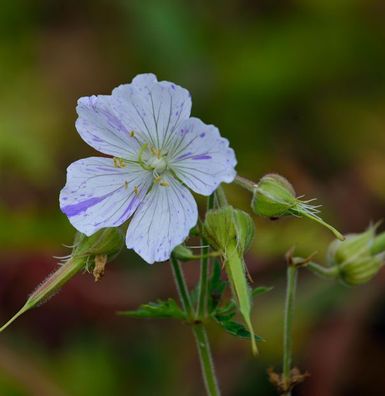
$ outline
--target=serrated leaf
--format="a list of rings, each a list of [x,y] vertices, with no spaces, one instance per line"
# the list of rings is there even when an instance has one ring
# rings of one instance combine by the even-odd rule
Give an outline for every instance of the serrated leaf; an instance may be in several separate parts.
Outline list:
[[[245,326],[237,322],[230,320],[224,318],[220,316],[214,316],[213,319],[228,333],[236,337],[243,339],[251,339],[251,334],[249,330],[247,330]],[[259,336],[254,334],[254,340],[257,342],[263,341],[263,338]]]
[[[165,301],[161,300],[157,300],[156,302],[148,302],[150,303],[140,305],[137,310],[129,311],[122,311],[118,312],[118,315],[126,316],[134,318],[173,318],[182,320],[186,319],[186,315],[183,311],[174,300],[171,298]]]

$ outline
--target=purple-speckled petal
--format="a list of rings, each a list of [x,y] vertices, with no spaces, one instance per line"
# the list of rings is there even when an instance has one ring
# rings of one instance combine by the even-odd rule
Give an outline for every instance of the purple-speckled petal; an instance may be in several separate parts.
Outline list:
[[[147,143],[159,149],[165,148],[173,138],[179,125],[190,116],[191,106],[191,98],[189,92],[185,89],[175,84],[165,81],[158,82],[153,74],[145,74],[135,77],[131,84],[124,84],[114,89],[112,93],[114,110],[125,125],[129,125],[142,143]]]
[[[223,182],[229,183],[233,181],[236,174],[235,170],[236,160],[234,151],[229,147],[229,143],[227,139],[221,137],[217,128],[212,125],[207,125],[198,119],[193,117],[181,124],[178,130],[178,136],[173,141],[169,148],[169,154],[172,159],[169,163],[171,167],[179,178],[189,187],[194,191],[203,195],[209,195]]]
[[[90,146],[103,153],[118,157],[129,159],[136,159],[139,145],[136,139],[132,137],[130,125],[126,125],[112,107],[112,96],[100,95],[99,96],[83,97],[78,100],[77,111],[79,117],[76,122],[76,127],[80,135]]]
[[[144,170],[136,164],[128,164],[123,168],[115,168],[111,158],[91,157],[77,161],[70,165],[67,171],[67,182],[60,194],[60,208],[75,228],[88,236],[102,228],[119,226],[129,218],[138,206],[147,192],[152,182],[152,174]]]
[[[159,184],[154,185],[138,208],[132,219],[127,231],[126,241],[127,247],[133,249],[147,262],[151,264],[157,261],[163,261],[169,259],[171,253],[174,248],[185,240],[191,228],[196,224],[198,216],[196,203],[190,191],[172,177],[167,176],[163,176],[164,181],[168,182],[169,186],[166,187]]]

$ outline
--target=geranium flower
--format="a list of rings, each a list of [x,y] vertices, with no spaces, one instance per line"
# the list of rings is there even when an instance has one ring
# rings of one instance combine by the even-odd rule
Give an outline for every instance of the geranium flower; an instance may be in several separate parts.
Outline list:
[[[227,140],[221,137],[217,128],[190,116],[191,96],[186,89],[166,81],[158,82],[154,74],[143,74],[135,77],[131,84],[122,85],[114,89],[111,95],[102,95],[80,98],[78,102],[76,128],[83,140],[97,150],[112,157],[90,157],[73,162],[67,169],[67,182],[60,194],[60,207],[75,228],[88,236],[103,228],[120,226],[133,215],[127,230],[126,246],[135,250],[147,263],[169,259],[172,249],[185,240],[190,230],[197,222],[198,214],[197,205],[189,189],[202,195],[211,195],[221,182],[232,182],[235,177],[235,155]]]

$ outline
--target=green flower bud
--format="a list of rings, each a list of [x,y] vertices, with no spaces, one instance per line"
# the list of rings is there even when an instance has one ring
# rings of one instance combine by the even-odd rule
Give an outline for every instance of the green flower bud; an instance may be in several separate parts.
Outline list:
[[[235,223],[237,238],[239,245],[238,250],[242,253],[246,252],[250,247],[254,238],[255,234],[255,225],[250,215],[245,212],[241,210],[235,210],[234,213]]]
[[[255,231],[254,224],[250,216],[245,212],[234,208],[228,205],[215,210],[211,210],[207,212],[203,228],[203,236],[213,248],[224,253],[227,251],[228,247],[236,245],[240,253],[243,254],[250,246],[254,236]]]
[[[345,238],[336,229],[322,220],[318,215],[319,212],[318,207],[310,204],[313,200],[303,201],[296,197],[295,190],[287,179],[277,174],[266,174],[254,188],[251,205],[252,209],[257,215],[272,218],[272,219],[291,215],[299,217],[306,217],[324,226],[333,232],[337,238],[342,240]]]
[[[81,271],[88,268],[92,262],[94,268],[94,272],[95,280],[98,280],[103,274],[105,265],[108,259],[111,260],[119,253],[123,245],[123,235],[118,228],[103,229],[88,238],[83,234],[78,233],[75,238],[72,254],[62,262],[58,269],[46,278],[29,297],[23,307],[4,325],[0,328],[0,332],[10,325],[18,317],[30,309],[42,304],[59,291],[64,284],[65,284]]]
[[[297,202],[294,189],[287,179],[277,174],[266,174],[259,182],[255,188],[251,205],[254,212],[258,215],[272,218],[284,216],[289,214],[290,209],[296,206]]]
[[[187,261],[194,260],[196,257],[190,249],[183,245],[179,245],[175,247],[172,253],[173,256],[178,260],[183,261]]]
[[[342,282],[347,285],[352,286],[357,285],[364,284],[370,281],[379,271],[383,264],[383,260],[380,256],[369,257],[357,257],[356,259],[347,261],[339,267],[339,277]]]
[[[318,275],[330,278],[337,278],[343,283],[350,286],[362,284],[369,282],[377,273],[384,263],[385,254],[380,248],[382,237],[382,233],[379,240],[376,236],[375,232],[378,225],[368,227],[367,231],[357,234],[349,234],[344,241],[333,240],[328,249],[326,259],[328,267],[324,267],[314,263],[310,263],[308,268]]]
[[[375,238],[375,234],[376,226],[370,226],[368,230],[362,233],[356,234],[351,234],[345,235],[345,240],[343,241],[336,240],[331,243],[328,249],[327,254],[327,262],[329,266],[334,265],[340,265],[345,263],[348,261],[353,261],[360,257],[366,257],[371,255],[371,249]]]
[[[77,233],[74,243],[73,256],[85,256],[91,259],[98,255],[107,255],[109,262],[117,256],[121,250],[124,244],[124,237],[120,228],[115,227],[113,228],[106,228],[99,231],[89,237],[81,233]]]
[[[244,252],[249,248],[254,235],[254,223],[248,214],[240,210],[235,209],[230,206],[225,206],[215,210],[211,210],[207,212],[203,228],[203,236],[215,250],[222,251],[225,261],[225,267],[231,286],[232,292],[236,301],[239,310],[250,333],[254,334],[251,318],[251,298],[250,289],[247,280],[246,266],[243,257]],[[257,354],[257,349],[255,337],[251,336],[251,344],[253,353]]]
[[[373,254],[377,254],[385,252],[385,232],[382,232],[382,233],[376,236],[371,247],[371,253]]]

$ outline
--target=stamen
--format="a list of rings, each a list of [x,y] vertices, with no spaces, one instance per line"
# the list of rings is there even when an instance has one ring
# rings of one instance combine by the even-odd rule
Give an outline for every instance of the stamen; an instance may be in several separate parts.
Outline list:
[[[136,137],[135,130],[134,132],[133,130],[129,132],[129,136],[133,138],[138,144],[140,146],[142,145],[142,141],[141,143],[140,141],[137,136]]]
[[[125,180],[124,185],[125,189],[129,188],[128,187],[128,182],[126,181]]]
[[[125,168],[127,165],[124,159],[116,157],[113,157],[113,161],[115,169],[116,168]]]
[[[160,183],[161,181],[161,175],[160,177],[159,175],[154,178],[154,183]]]
[[[166,181],[161,181],[159,184],[164,187],[168,187],[169,185],[170,184]]]
[[[134,186],[134,191],[135,195],[139,196],[137,195],[139,195],[139,190],[138,186]]]

